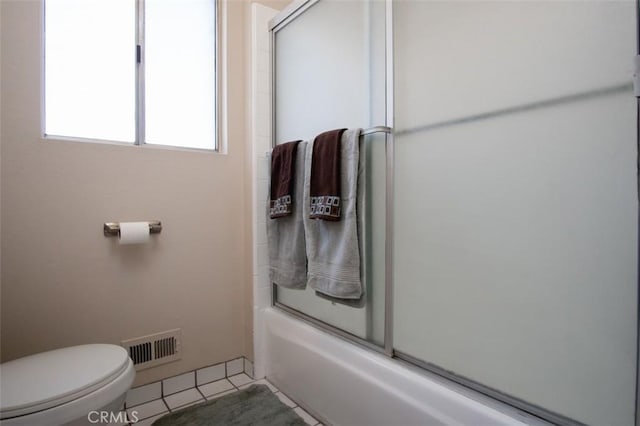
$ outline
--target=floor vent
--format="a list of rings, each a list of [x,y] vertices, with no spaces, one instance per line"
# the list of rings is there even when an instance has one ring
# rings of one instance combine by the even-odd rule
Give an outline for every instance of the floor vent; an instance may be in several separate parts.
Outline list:
[[[181,328],[133,339],[122,341],[122,346],[127,350],[136,370],[140,370],[181,359]]]

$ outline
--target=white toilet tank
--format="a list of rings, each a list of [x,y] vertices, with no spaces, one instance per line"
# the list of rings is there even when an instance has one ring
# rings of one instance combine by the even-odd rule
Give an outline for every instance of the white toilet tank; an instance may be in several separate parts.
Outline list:
[[[90,344],[59,349],[33,355],[0,364],[0,419],[3,426],[36,425],[91,424],[88,417],[89,413],[107,410],[120,411],[125,397],[135,377],[135,370],[126,350],[116,345],[100,344]]]

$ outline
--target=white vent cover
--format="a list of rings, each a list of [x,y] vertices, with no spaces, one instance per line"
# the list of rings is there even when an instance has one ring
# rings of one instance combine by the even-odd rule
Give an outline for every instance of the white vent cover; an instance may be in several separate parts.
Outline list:
[[[146,336],[122,341],[122,346],[127,350],[136,370],[140,370],[181,359],[181,328],[167,331]]]

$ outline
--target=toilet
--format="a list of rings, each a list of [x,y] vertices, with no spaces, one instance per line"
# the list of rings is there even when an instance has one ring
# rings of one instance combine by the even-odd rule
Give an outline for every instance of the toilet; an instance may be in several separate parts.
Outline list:
[[[107,344],[89,344],[54,350],[25,357],[0,364],[0,424],[4,426],[65,425],[73,426],[108,423],[100,419],[114,419],[103,412],[112,412],[117,415],[122,409],[126,394],[135,379],[135,370],[126,350],[119,346]]]

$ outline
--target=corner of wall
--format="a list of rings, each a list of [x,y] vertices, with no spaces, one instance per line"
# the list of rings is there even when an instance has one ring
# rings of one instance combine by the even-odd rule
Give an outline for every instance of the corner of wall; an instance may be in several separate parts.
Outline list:
[[[258,253],[255,250],[255,235],[261,232],[262,227],[254,220],[255,208],[255,192],[261,183],[256,182],[256,176],[262,169],[257,167],[260,160],[256,156],[255,144],[259,133],[265,133],[255,126],[260,126],[256,117],[256,113],[263,117],[270,115],[270,111],[262,111],[258,105],[258,92],[269,89],[265,87],[258,87],[258,82],[256,78],[257,66],[268,68],[269,64],[264,62],[263,58],[258,59],[257,53],[264,50],[264,38],[257,35],[267,30],[267,23],[277,12],[288,4],[292,0],[251,0],[245,2],[244,16],[245,20],[244,44],[245,78],[245,119],[246,149],[244,158],[245,166],[245,203],[252,209],[246,209],[245,224],[246,233],[244,241],[247,248],[245,282],[245,304],[248,308],[244,315],[245,321],[245,356],[251,360],[255,360],[255,330],[254,309],[255,301],[254,280]],[[268,46],[268,34],[266,40]]]
[[[271,286],[268,276],[268,262],[265,207],[267,201],[269,160],[267,153],[271,146],[271,88],[269,83],[271,79],[270,62],[271,50],[268,23],[279,11],[266,6],[254,3],[251,9],[251,72],[250,81],[251,95],[250,99],[251,111],[249,116],[251,123],[251,173],[253,185],[251,193],[252,200],[253,254],[252,285],[253,297],[253,329],[254,369],[256,377],[264,377],[262,318],[260,313],[271,304]]]
[[[0,0],[0,316],[2,311],[1,307],[2,303],[2,204],[2,183],[4,180],[2,177],[2,125],[3,105],[2,100],[4,97],[2,94],[3,86],[2,81],[2,63],[4,62],[2,59],[2,41],[4,38],[2,35],[2,29],[4,26],[2,23],[2,16],[3,2]],[[3,358],[1,349],[3,346],[0,338],[0,362],[2,362]],[[3,322],[0,317],[0,327]],[[0,335],[4,335],[0,328]]]

